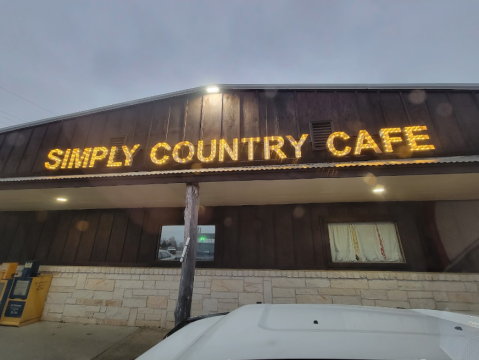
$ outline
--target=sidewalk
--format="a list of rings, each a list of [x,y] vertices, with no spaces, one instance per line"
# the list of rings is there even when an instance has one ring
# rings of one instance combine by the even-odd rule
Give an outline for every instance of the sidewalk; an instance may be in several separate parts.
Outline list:
[[[0,326],[0,341],[1,357],[10,360],[24,359],[37,360],[61,360],[65,359],[72,360],[105,360],[114,359],[119,360],[134,359],[159,342],[163,338],[167,331],[158,329],[117,326],[95,325],[88,325],[52,322],[39,322],[19,328],[14,327]]]

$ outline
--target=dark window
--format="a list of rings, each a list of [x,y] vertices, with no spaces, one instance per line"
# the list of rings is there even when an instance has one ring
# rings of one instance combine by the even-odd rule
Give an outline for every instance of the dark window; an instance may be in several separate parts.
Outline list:
[[[396,225],[394,222],[350,222],[346,223],[332,223],[328,224],[328,229],[330,242],[332,262],[387,262],[404,263],[404,258]]]
[[[311,141],[313,150],[324,150],[327,148],[326,143],[328,138],[332,132],[332,126],[330,120],[325,120],[321,121],[314,121],[310,122]]]
[[[159,244],[158,259],[161,259],[179,261],[183,251],[184,245],[183,241],[184,233],[184,225],[170,225],[168,226],[162,226]],[[215,243],[215,225],[200,225],[198,228],[197,261],[214,261]],[[166,256],[163,258],[160,256]]]

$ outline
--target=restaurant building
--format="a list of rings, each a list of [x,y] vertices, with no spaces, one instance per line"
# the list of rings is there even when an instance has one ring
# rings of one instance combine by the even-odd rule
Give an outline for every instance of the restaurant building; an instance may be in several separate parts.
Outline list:
[[[41,271],[55,274],[43,314],[43,320],[101,324],[172,327],[180,277],[179,259],[184,245],[183,232],[185,193],[188,184],[198,184],[200,197],[197,264],[192,309],[192,315],[225,312],[249,303],[318,303],[437,309],[479,314],[479,86],[268,86],[220,85],[193,89],[39,121],[0,130],[0,262],[10,261],[41,260]]]

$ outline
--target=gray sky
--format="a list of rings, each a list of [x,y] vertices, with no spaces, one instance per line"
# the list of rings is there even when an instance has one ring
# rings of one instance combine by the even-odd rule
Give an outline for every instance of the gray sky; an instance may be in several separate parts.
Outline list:
[[[0,0],[0,86],[25,98],[59,115],[213,83],[436,83],[440,82],[479,83],[479,20],[479,1],[402,0],[390,1],[247,1],[106,1],[52,1]],[[47,118],[52,114],[0,88],[0,128],[21,122]]]

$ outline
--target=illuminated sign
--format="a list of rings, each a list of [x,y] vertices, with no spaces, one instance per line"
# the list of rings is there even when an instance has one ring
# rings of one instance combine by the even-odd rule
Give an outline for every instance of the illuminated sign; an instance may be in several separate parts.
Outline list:
[[[191,162],[195,156],[201,163],[224,162],[227,156],[233,161],[239,161],[239,143],[247,145],[247,161],[254,161],[254,144],[263,141],[263,160],[282,160],[288,158],[283,150],[285,139],[281,136],[270,136],[262,138],[258,137],[244,138],[240,139],[236,138],[230,143],[223,139],[218,140],[211,140],[209,154],[205,154],[205,145],[201,139],[195,148],[194,144],[188,141],[179,142],[173,147],[165,142],[156,143],[150,150],[150,159],[152,163],[160,166],[172,161],[182,164]],[[113,145],[110,149],[103,147],[65,149],[54,149],[49,152],[45,167],[50,170],[63,169],[96,168],[98,163],[106,163],[106,167],[124,167],[132,166],[134,158],[142,144],[136,144],[130,148],[125,145],[118,147]],[[435,145],[418,145],[417,141],[430,139],[427,134],[415,134],[428,129],[424,126],[413,126],[402,128],[386,128],[379,130],[384,153],[393,153],[393,145],[404,141],[398,134],[403,134],[407,144],[411,151],[433,150]],[[367,150],[371,150],[378,155],[383,152],[366,130],[359,130],[353,153],[351,147],[344,144],[351,137],[344,132],[335,132],[330,135],[327,141],[327,149],[335,156],[341,157],[351,153],[356,156]],[[290,134],[286,136],[290,146],[294,149],[295,159],[301,159],[301,149],[309,134],[303,134],[297,142]],[[120,153],[124,160],[118,161]]]
[[[166,142],[157,143],[150,151],[150,160],[157,165],[163,165],[173,160],[178,163],[183,164],[191,162],[195,156],[201,163],[209,163],[215,161],[224,162],[228,156],[232,161],[239,161],[239,143],[247,144],[249,161],[254,161],[254,144],[261,141],[261,137],[235,139],[230,143],[223,139],[210,141],[210,154],[204,155],[204,142],[200,140],[196,148],[193,143],[186,141],[179,142],[173,148]],[[97,162],[107,160],[106,167],[132,166],[134,156],[142,144],[136,144],[131,149],[127,146],[122,146],[121,150],[115,146],[110,149],[104,147],[65,149],[52,149],[48,155],[49,162],[45,162],[45,167],[50,170],[63,169],[95,168]],[[263,159],[271,160],[271,153],[275,154],[274,158],[279,160],[288,158],[282,149],[285,143],[283,137],[279,136],[263,137]],[[285,136],[295,152],[295,159],[301,158],[301,148],[309,134],[303,134],[297,142],[291,135]],[[122,151],[126,160],[123,161],[114,161]],[[159,155],[160,150],[163,150],[163,156]]]
[[[427,144],[418,145],[416,141],[423,140],[428,140],[429,136],[426,134],[413,134],[416,132],[427,131],[427,126],[410,126],[412,127],[398,128],[382,128],[379,133],[383,147],[385,153],[393,153],[393,143],[399,143],[404,141],[400,136],[390,136],[390,134],[399,134],[403,133],[406,139],[407,144],[411,152],[431,150],[435,149],[434,145],[430,144],[426,145]],[[361,155],[363,150],[373,150],[374,153],[381,154],[382,152],[377,144],[366,130],[360,130],[358,134],[353,154],[356,155]],[[328,137],[327,144],[328,150],[335,156],[340,157],[348,155],[351,151],[351,147],[343,145],[341,150],[335,146],[335,140],[343,142],[349,140],[350,136],[344,132],[334,132]]]

